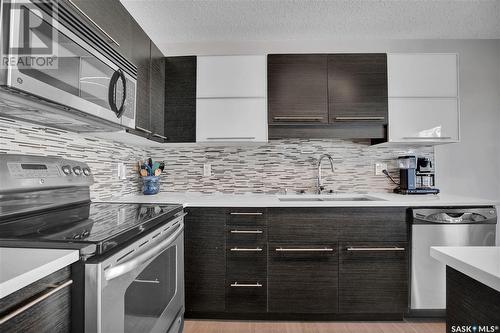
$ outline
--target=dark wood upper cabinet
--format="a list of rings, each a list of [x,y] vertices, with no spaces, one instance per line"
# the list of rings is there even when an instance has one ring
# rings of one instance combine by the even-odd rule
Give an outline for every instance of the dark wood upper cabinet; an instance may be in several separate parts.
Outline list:
[[[196,56],[183,56],[181,57],[169,57],[165,58],[165,80],[165,130],[167,138],[166,142],[196,142],[196,77],[197,63]]]
[[[327,66],[327,55],[268,55],[268,118],[269,124],[328,123],[328,102],[327,95],[328,89]]]
[[[372,122],[386,124],[388,107],[387,98],[387,58],[386,54],[336,54],[328,56],[328,89],[329,119],[330,123],[345,122]]]
[[[313,138],[386,139],[387,111],[387,54],[368,54],[294,54],[268,55],[268,110],[269,138]]]
[[[137,67],[137,88],[136,95],[136,127],[139,131],[143,130],[149,131],[150,127],[150,61],[151,54],[150,45],[150,40],[144,31],[139,27],[133,31],[132,38],[136,46],[133,51],[133,60]],[[142,131],[140,135],[147,135],[147,132]]]
[[[74,12],[82,14],[80,16],[88,22],[88,26],[92,28],[106,40],[108,41],[111,47],[127,58],[132,61],[135,46],[134,39],[130,37],[133,35],[134,25],[138,25],[119,0],[70,0],[74,5],[68,6],[79,8]],[[105,31],[104,34],[99,28]]]
[[[152,139],[163,142],[166,137],[165,134],[165,118],[164,120],[165,110],[164,106],[165,102],[165,63],[163,54],[153,42],[151,42],[150,80],[150,111]]]

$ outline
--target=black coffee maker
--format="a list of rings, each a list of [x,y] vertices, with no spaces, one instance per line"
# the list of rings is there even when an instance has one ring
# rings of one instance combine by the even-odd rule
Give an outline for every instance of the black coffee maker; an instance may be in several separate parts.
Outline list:
[[[398,187],[394,189],[394,192],[402,194],[438,194],[440,190],[434,187],[434,173],[432,167],[432,162],[427,158],[418,158],[414,155],[398,156],[398,164],[400,175],[400,182]]]

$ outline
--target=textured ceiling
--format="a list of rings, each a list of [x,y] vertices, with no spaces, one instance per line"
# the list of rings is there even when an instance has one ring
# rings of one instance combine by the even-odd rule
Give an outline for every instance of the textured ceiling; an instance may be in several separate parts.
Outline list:
[[[211,0],[121,0],[134,17],[164,53],[168,54],[169,46],[181,43],[204,44],[212,42],[310,40],[363,39],[431,39],[442,38],[451,39],[500,38],[500,0],[482,1],[478,0],[345,0]]]

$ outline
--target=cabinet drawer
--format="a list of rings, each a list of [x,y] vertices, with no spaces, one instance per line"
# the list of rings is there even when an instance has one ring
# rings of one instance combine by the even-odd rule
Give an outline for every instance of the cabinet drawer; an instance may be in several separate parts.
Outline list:
[[[346,313],[402,313],[407,311],[408,303],[408,267],[407,263],[408,251],[407,242],[341,242],[340,246],[339,261],[339,312]]]
[[[253,312],[264,313],[267,309],[267,287],[265,279],[261,280],[252,279],[254,280],[239,281],[237,280],[229,280],[226,289],[226,307],[228,312],[239,313],[246,313]]]
[[[0,327],[0,332],[31,332],[35,333],[52,332],[71,332],[71,283],[69,266],[48,276],[0,300],[0,320],[19,311],[19,313],[4,322]]]
[[[268,237],[270,242],[286,242],[309,243],[330,242],[337,239],[338,235],[338,229],[332,218],[335,214],[331,209],[313,208],[283,208],[281,209],[270,209],[268,217]]]
[[[267,249],[265,245],[264,246],[242,247],[229,247],[227,250],[226,275],[226,280],[243,280],[243,281],[257,278],[261,280],[266,280],[267,272]]]
[[[338,266],[337,247],[335,243],[309,244],[269,243],[268,281],[268,302],[269,312],[284,313],[336,313],[338,304],[337,292]]]
[[[407,241],[407,233],[408,227],[406,221],[406,209],[397,207],[391,208],[384,207],[382,208],[338,208],[332,216],[331,223],[338,225],[339,231],[339,240],[354,241],[360,240],[367,241],[378,241],[382,240],[387,241],[403,242]]]
[[[254,227],[248,226],[234,226],[226,226],[226,242],[228,246],[251,245],[265,244],[267,241],[267,228],[264,226],[258,226]]]
[[[228,211],[227,225],[236,226],[266,226],[266,213],[265,209],[261,208],[230,208]]]

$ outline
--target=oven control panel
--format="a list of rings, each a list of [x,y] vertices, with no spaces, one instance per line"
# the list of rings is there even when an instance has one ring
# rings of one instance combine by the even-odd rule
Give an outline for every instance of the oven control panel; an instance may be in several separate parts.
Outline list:
[[[55,164],[42,164],[20,163],[8,163],[7,165],[11,176],[15,178],[37,178],[54,177],[58,177],[61,175],[58,166]]]
[[[0,184],[1,182],[0,192],[22,191],[24,189],[29,189],[33,190],[38,189],[55,188],[73,186],[89,186],[93,184],[93,176],[89,167],[86,163],[78,161],[69,160],[56,157],[51,157],[11,154],[0,154]]]

